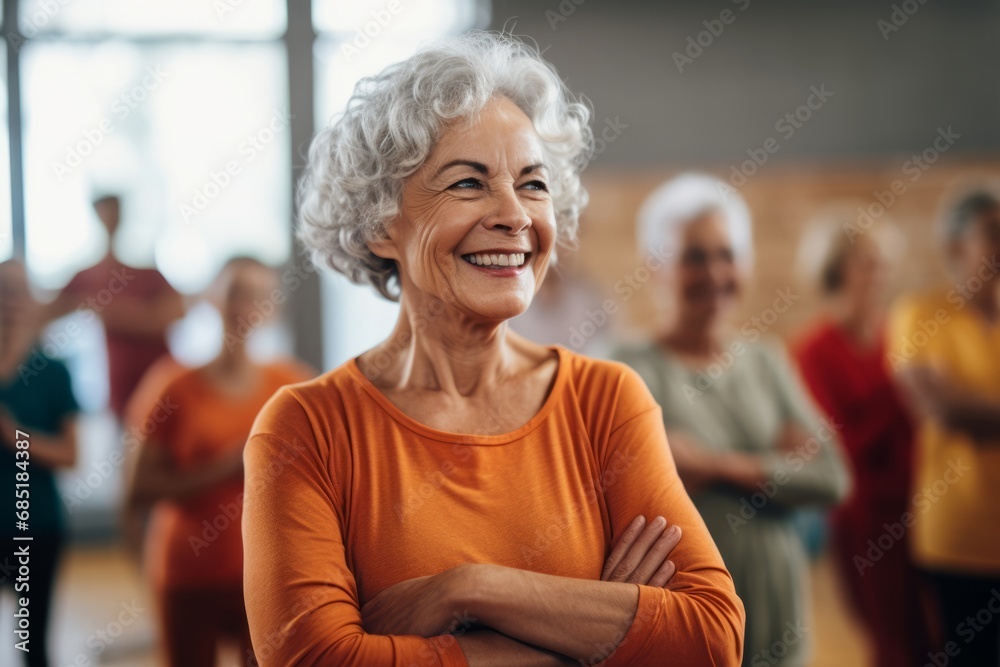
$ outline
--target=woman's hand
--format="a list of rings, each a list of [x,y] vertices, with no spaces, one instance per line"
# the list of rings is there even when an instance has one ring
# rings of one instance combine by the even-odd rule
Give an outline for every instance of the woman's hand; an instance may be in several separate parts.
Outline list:
[[[640,515],[634,519],[612,551],[607,560],[601,576],[601,581],[625,582],[664,588],[676,571],[676,566],[668,558],[673,549],[681,540],[681,527],[674,525],[668,531],[665,517],[656,517],[647,527],[645,517]]]
[[[452,632],[459,626],[467,626],[472,623],[453,610],[455,597],[453,593],[461,586],[466,566],[459,566],[445,571],[437,575],[420,577],[404,581],[385,589],[364,605],[361,611],[363,626],[368,633],[380,635],[415,635],[428,638]]]
[[[788,422],[780,432],[774,448],[780,452],[788,454],[797,452],[812,436],[807,430],[797,423],[793,422]]]

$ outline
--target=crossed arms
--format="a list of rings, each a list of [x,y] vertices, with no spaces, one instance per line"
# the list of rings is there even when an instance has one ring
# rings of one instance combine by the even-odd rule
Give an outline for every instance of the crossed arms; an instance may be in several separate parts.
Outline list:
[[[600,580],[575,579],[486,564],[465,564],[432,576],[405,581],[385,590],[362,606],[342,535],[346,519],[327,451],[316,452],[314,424],[295,428],[296,408],[265,408],[246,448],[243,528],[246,605],[257,658],[263,667],[301,665],[454,666],[601,664],[607,667],[660,665],[666,655],[680,664],[736,666],[742,658],[744,611],[716,547],[680,481],[666,441],[660,409],[648,398],[652,407],[617,425],[607,447],[632,461],[627,478],[601,489],[611,528],[607,560]],[[668,517],[669,522],[644,524],[638,517]],[[681,526],[682,537],[667,531],[672,525]],[[648,400],[646,392],[634,402]]]

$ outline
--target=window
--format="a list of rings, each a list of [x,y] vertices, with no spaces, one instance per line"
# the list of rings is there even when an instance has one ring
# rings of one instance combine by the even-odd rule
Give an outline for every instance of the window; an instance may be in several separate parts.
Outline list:
[[[281,0],[20,0],[20,32],[27,38],[61,33],[65,34],[133,36],[158,35],[221,35],[268,38],[279,38],[285,29],[286,21],[285,1]]]
[[[24,156],[27,262],[35,283],[54,290],[104,255],[107,240],[89,205],[95,193],[115,192],[123,194],[122,224],[114,254],[123,262],[138,266],[157,266],[177,290],[192,293],[204,288],[225,258],[235,253],[255,255],[268,262],[282,263],[290,253],[290,148],[284,56],[280,43],[243,43],[140,44],[119,40],[94,43],[28,42],[23,53]]]

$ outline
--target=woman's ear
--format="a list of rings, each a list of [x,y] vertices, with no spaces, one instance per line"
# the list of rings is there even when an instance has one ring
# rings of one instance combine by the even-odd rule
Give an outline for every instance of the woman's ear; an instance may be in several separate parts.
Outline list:
[[[368,249],[374,254],[380,258],[398,260],[399,256],[396,245],[396,240],[393,238],[392,229],[396,220],[385,222],[384,230],[382,234],[379,238],[366,242]]]
[[[372,253],[381,258],[386,259],[398,259],[395,243],[392,239],[386,237],[367,242],[367,246]]]

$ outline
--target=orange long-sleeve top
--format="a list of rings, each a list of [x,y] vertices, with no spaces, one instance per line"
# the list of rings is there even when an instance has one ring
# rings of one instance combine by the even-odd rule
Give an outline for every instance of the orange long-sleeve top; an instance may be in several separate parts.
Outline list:
[[[304,365],[292,360],[278,360],[262,366],[260,379],[250,391],[240,396],[230,396],[220,391],[206,376],[202,369],[177,370],[164,362],[155,366],[157,375],[171,380],[163,382],[155,399],[151,395],[136,397],[136,409],[145,408],[146,414],[132,420],[152,446],[165,448],[173,465],[180,470],[190,470],[241,448],[258,411],[280,386],[301,381],[314,375]],[[183,500],[158,502],[152,510],[145,542],[144,557],[147,574],[156,589],[179,588],[197,588],[239,585],[242,579],[242,551],[240,515],[244,483],[236,476]]]
[[[468,664],[454,637],[382,636],[364,630],[359,609],[379,592],[403,580],[435,574],[463,563],[489,563],[565,577],[598,580],[612,547],[636,515],[662,515],[682,528],[683,537],[671,556],[678,569],[667,589],[638,585],[638,610],[625,637],[601,664],[610,667],[672,664],[705,666],[741,664],[745,611],[711,536],[681,484],[669,449],[660,409],[640,377],[623,363],[586,358],[560,346],[549,346],[558,353],[559,365],[551,391],[539,412],[520,428],[502,435],[457,434],[430,428],[402,412],[366,377],[354,359],[309,382],[284,387],[259,412],[245,451],[245,496],[243,524],[246,607],[256,654],[261,665],[464,666]]]

